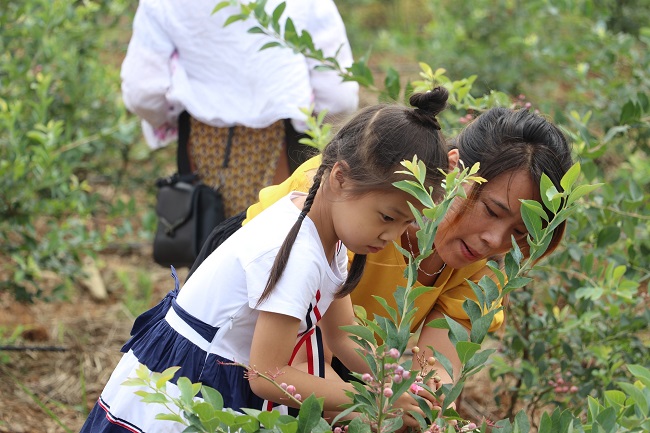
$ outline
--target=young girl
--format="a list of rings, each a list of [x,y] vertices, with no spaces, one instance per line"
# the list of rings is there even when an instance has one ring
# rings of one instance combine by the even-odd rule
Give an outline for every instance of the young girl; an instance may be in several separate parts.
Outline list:
[[[324,398],[324,411],[342,410],[340,405],[351,402],[344,392],[353,390],[352,386],[339,380],[325,379],[322,356],[315,356],[305,372],[291,366],[296,352],[308,346],[305,353],[323,353],[317,345],[319,328],[324,331],[329,345],[345,363],[356,371],[365,372],[368,367],[355,351],[357,347],[339,327],[354,323],[350,294],[362,276],[366,254],[377,252],[393,242],[415,220],[406,201],[417,201],[391,184],[407,177],[395,172],[402,169],[400,162],[417,156],[427,167],[427,184],[440,190],[441,174],[438,168],[447,168],[449,163],[445,143],[435,116],[444,108],[448,94],[443,88],[411,97],[414,109],[390,105],[378,105],[362,110],[341,129],[325,150],[308,193],[291,192],[269,207],[215,250],[196,271],[180,291],[176,276],[176,287],[161,304],[138,318],[120,361],[83,428],[83,432],[114,431],[180,431],[184,426],[154,419],[165,408],[160,405],[142,403],[134,393],[138,388],[120,386],[141,363],[157,373],[173,365],[182,367],[172,382],[181,376],[217,389],[223,396],[225,406],[238,410],[245,408],[270,409],[274,404],[291,404],[276,386],[259,377],[245,378],[245,369],[227,364],[236,362],[277,377],[277,381],[293,385],[302,396],[313,394]],[[397,401],[402,410],[422,413],[413,397],[405,394]],[[404,414],[405,425],[416,426],[416,420]],[[347,249],[355,253],[349,273]],[[168,390],[173,393],[176,385],[168,384]]]
[[[528,110],[515,110],[498,107],[489,110],[479,116],[452,141],[449,156],[450,162],[462,160],[467,167],[480,162],[479,175],[489,181],[483,184],[473,184],[468,192],[468,200],[456,199],[438,229],[434,244],[436,252],[421,263],[416,286],[432,286],[433,290],[428,291],[416,300],[417,309],[412,328],[414,333],[421,324],[446,315],[469,328],[469,319],[462,306],[466,298],[476,299],[467,279],[476,283],[485,275],[497,280],[486,265],[488,259],[498,257],[511,249],[511,235],[515,236],[525,250],[526,229],[520,214],[520,199],[534,199],[540,202],[539,189],[541,174],[546,174],[558,190],[562,190],[560,180],[572,164],[570,148],[561,130],[544,118]],[[380,252],[368,255],[364,275],[351,297],[354,304],[364,307],[371,318],[375,314],[386,316],[385,311],[373,296],[379,296],[394,306],[393,292],[396,286],[405,284],[404,271],[407,264],[403,255],[392,243]],[[263,189],[259,195],[259,202],[248,209],[247,214],[228,220],[214,230],[194,264],[193,270],[209,252],[243,224],[255,219],[257,214],[290,190],[306,190],[319,162],[319,157],[315,157],[301,165],[292,176],[281,184]],[[456,374],[460,371],[460,360],[445,330],[423,327],[417,345],[423,349],[433,346],[451,360]],[[416,228],[410,226],[396,241],[417,256]],[[564,222],[554,230],[553,239],[546,254],[550,254],[560,242],[565,226]],[[435,365],[437,372],[445,383],[454,381],[441,365]],[[490,330],[495,330],[503,323],[504,315],[501,311],[495,317]],[[335,357],[331,364],[345,377],[345,369]],[[305,354],[299,353],[298,359]]]

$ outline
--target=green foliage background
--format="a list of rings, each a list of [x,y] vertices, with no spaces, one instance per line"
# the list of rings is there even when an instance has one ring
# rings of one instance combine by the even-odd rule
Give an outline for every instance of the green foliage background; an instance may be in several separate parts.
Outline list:
[[[523,406],[533,418],[550,405],[581,413],[587,396],[600,397],[630,376],[626,364],[650,365],[648,291],[650,244],[649,228],[650,154],[650,6],[647,0],[477,0],[473,2],[412,0],[340,0],[339,5],[357,58],[366,61],[373,75],[408,81],[420,79],[418,61],[446,70],[445,75],[455,81],[476,75],[470,93],[477,98],[496,90],[511,96],[490,102],[537,109],[560,125],[571,139],[587,182],[606,182],[572,218],[563,247],[536,272],[534,283],[511,294],[507,323],[490,366],[499,404],[510,417]],[[3,1],[0,10],[0,177],[3,190],[0,200],[0,288],[23,300],[65,298],[78,279],[83,258],[129,242],[149,242],[152,234],[153,183],[173,153],[150,154],[142,143],[137,120],[123,109],[119,86],[119,66],[124,54],[135,5],[125,1],[95,2],[28,0],[21,2]],[[481,107],[458,104],[444,114],[445,129],[451,136],[462,127],[466,115],[477,115]],[[560,378],[578,389],[571,392],[557,386]],[[365,99],[376,102],[376,94],[364,91]],[[145,200],[135,200],[133,192],[139,192]]]

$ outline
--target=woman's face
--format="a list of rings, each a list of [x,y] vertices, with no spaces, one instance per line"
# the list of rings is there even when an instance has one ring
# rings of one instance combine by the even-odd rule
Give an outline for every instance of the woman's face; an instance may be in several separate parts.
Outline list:
[[[436,251],[447,265],[454,268],[461,268],[479,260],[507,252],[511,247],[511,235],[518,241],[524,241],[527,233],[520,211],[521,199],[539,199],[538,187],[534,184],[527,172],[517,171],[500,175],[485,184],[476,202],[467,206],[465,200],[459,198],[455,200],[438,229],[435,239]],[[468,197],[471,191],[467,190]]]

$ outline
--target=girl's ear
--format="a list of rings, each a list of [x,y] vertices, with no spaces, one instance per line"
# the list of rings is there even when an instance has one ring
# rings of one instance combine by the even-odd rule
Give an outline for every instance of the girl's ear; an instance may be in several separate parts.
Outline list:
[[[346,162],[342,161],[337,161],[334,165],[328,177],[330,183],[330,187],[333,191],[337,192],[341,192],[345,188],[346,188],[348,183],[346,178],[345,173],[349,168]]]
[[[453,149],[448,152],[448,165],[449,163],[448,169],[450,172],[454,170],[458,165],[459,161],[459,153],[458,149]]]

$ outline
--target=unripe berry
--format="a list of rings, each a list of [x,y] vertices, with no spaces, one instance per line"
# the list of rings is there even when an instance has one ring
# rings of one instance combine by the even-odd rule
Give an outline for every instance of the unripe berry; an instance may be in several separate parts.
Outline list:
[[[413,354],[418,354],[420,350],[418,346],[414,346],[411,350]]]
[[[435,375],[434,374],[433,379],[436,384],[441,382],[441,377],[439,375]]]
[[[432,356],[427,359],[427,363],[430,367],[431,366],[435,365],[436,361],[436,358]]]

